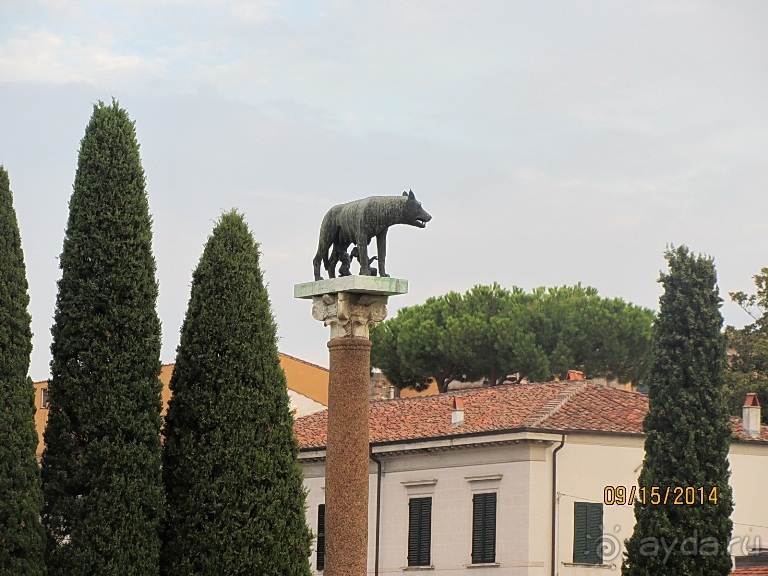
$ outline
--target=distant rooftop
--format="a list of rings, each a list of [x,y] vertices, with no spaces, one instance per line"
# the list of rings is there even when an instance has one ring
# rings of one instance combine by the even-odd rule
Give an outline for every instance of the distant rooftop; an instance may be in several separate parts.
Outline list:
[[[643,421],[648,410],[648,398],[645,394],[609,387],[585,379],[535,384],[495,386],[431,396],[385,400],[372,403],[370,409],[370,442],[376,444],[441,438],[461,435],[521,430],[557,432],[591,432],[613,434],[643,435]],[[294,428],[302,449],[316,449],[325,447],[327,435],[327,410],[296,419]],[[731,418],[735,441],[768,442],[768,427],[763,425],[761,435],[754,439],[742,433],[741,418]],[[453,398],[463,398],[463,424],[452,426]]]

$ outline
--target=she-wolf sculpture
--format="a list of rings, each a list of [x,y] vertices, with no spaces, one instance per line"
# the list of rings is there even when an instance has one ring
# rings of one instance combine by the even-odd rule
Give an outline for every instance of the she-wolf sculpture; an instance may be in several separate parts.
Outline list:
[[[343,277],[351,274],[349,267],[351,258],[347,251],[348,247],[353,243],[357,249],[355,255],[360,263],[360,275],[376,275],[370,265],[373,260],[378,259],[378,274],[383,277],[387,276],[385,267],[386,253],[386,238],[388,227],[397,224],[405,224],[421,228],[433,217],[424,210],[411,190],[400,196],[374,196],[334,206],[324,216],[320,230],[318,249],[313,261],[315,280],[322,280],[320,266],[322,262],[330,278],[335,278],[337,263],[343,263],[338,273]],[[368,258],[368,245],[374,236],[377,240],[377,257]]]

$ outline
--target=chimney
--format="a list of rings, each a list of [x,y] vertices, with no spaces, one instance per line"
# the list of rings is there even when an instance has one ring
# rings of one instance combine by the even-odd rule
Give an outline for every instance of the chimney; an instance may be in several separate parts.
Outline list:
[[[567,380],[584,380],[584,375],[582,371],[574,370],[569,370],[567,373]]]
[[[753,438],[759,437],[761,432],[761,407],[756,393],[747,393],[745,401],[742,411],[743,426],[743,430],[745,434]]]
[[[454,396],[453,399],[452,409],[451,424],[452,427],[456,427],[461,426],[464,422],[464,398]]]

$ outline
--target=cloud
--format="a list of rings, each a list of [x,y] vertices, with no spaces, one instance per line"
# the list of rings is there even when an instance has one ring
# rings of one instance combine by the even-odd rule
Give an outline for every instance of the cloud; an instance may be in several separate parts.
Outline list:
[[[285,351],[324,363],[326,329],[311,320],[306,303],[292,301],[291,284],[309,279],[320,218],[330,205],[370,195],[395,194],[411,187],[435,218],[424,232],[400,226],[390,234],[391,273],[411,279],[411,294],[392,301],[391,312],[435,294],[495,281],[527,288],[580,281],[642,305],[655,306],[664,247],[672,241],[717,256],[723,290],[750,289],[752,275],[768,262],[765,183],[768,124],[768,36],[764,33],[768,4],[669,3],[656,1],[628,4],[597,0],[574,3],[398,1],[375,3],[339,0],[310,3],[183,0],[91,1],[48,0],[14,5],[12,14],[1,22],[0,69],[2,93],[0,159],[11,173],[29,265],[36,338],[35,364],[42,378],[61,240],[79,142],[93,102],[116,96],[136,121],[153,214],[164,332],[164,360],[171,360],[188,295],[189,276],[218,214],[235,206],[244,211],[264,251],[263,260]]]
[[[129,76],[158,74],[165,66],[163,59],[143,57],[137,54],[121,53],[104,46],[103,42],[86,43],[77,38],[64,38],[46,30],[29,31],[20,38],[11,38],[0,47],[0,73],[4,78],[24,82],[87,82],[91,83],[106,82]]]

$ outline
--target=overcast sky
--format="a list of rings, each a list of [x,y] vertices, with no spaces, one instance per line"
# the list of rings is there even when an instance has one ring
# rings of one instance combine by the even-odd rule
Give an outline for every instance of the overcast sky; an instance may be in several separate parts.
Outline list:
[[[35,336],[31,377],[48,378],[50,335],[62,243],[80,142],[96,101],[116,98],[136,123],[152,215],[160,292],[158,308],[163,325],[163,362],[173,362],[193,271],[218,215],[235,206],[244,213],[263,252],[262,261],[279,330],[281,351],[327,366],[327,327],[312,319],[310,303],[292,298],[293,284],[310,281],[320,219],[331,205],[371,195],[395,195],[411,188],[434,218],[425,230],[402,226],[389,230],[388,273],[410,281],[410,293],[390,300],[390,313],[435,295],[493,282],[527,288],[579,283],[595,286],[601,294],[657,309],[665,246],[682,244],[715,257],[721,292],[753,289],[752,278],[768,261],[768,1],[421,1],[99,0],[0,0],[0,162],[9,172],[25,253]],[[722,307],[727,323],[741,325],[750,318],[728,302]]]

